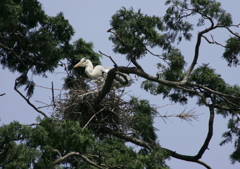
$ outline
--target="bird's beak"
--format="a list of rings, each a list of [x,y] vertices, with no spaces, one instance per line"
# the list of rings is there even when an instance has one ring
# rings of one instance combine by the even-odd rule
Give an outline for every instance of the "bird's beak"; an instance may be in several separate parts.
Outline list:
[[[73,67],[75,68],[80,66],[84,63],[80,62],[78,63]]]

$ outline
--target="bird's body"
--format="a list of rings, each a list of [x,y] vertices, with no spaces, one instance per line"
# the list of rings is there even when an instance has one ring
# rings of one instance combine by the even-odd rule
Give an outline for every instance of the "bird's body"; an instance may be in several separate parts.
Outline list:
[[[74,68],[79,67],[85,67],[85,72],[90,79],[95,79],[97,84],[101,84],[101,86],[103,86],[107,77],[108,72],[112,69],[111,67],[107,67],[100,65],[98,65],[94,67],[93,66],[92,62],[88,59],[84,58],[82,58],[79,63],[77,63],[74,67]],[[113,86],[117,88],[123,87],[127,87],[131,85],[133,82],[133,81],[129,75],[124,73],[123,73],[115,75],[117,76],[113,83]],[[127,83],[126,81],[127,79]]]

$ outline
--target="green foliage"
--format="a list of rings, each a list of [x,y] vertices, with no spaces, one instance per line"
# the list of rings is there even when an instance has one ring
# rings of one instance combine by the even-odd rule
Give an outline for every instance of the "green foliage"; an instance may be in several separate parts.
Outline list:
[[[157,158],[155,153],[159,153],[158,151],[146,154],[138,153],[130,147],[126,146],[124,140],[114,137],[108,137],[108,139],[99,140],[99,138],[95,137],[89,130],[81,128],[78,122],[70,121],[59,121],[50,118],[38,119],[39,124],[32,126],[21,125],[17,122],[13,122],[8,125],[1,126],[0,131],[0,167],[7,168],[28,168],[32,167],[37,168],[52,168],[57,165],[60,167],[68,166],[70,168],[81,168],[92,167],[78,155],[68,157],[56,165],[55,161],[64,156],[71,152],[77,152],[86,156],[90,160],[99,165],[103,164],[123,168],[130,168],[134,169],[143,168],[165,168],[166,166],[164,162],[165,157],[163,153]],[[152,118],[144,123],[146,128],[141,134],[143,138],[147,133],[147,129],[150,133],[153,129],[148,125],[152,124]],[[145,101],[141,101],[141,106],[146,112],[150,108]],[[151,138],[156,139],[156,135]],[[147,166],[156,166],[154,167],[145,167]],[[141,125],[139,123],[136,127]],[[139,117],[141,115],[135,115]]]
[[[224,53],[223,54],[223,58],[228,61],[228,66],[235,66],[239,65],[239,61],[238,57],[240,56],[240,38],[238,37],[230,37],[226,42],[226,48]]]
[[[21,74],[18,86],[27,85],[27,96],[30,97],[33,93],[33,88],[28,85],[32,82],[26,77],[29,72],[33,75],[42,75],[43,77],[47,77],[46,72],[53,72],[58,65],[59,60],[61,60],[63,55],[61,48],[68,45],[70,39],[74,32],[72,27],[64,17],[62,12],[55,17],[50,17],[46,15],[42,9],[41,4],[36,0],[17,1],[5,0],[0,2],[1,11],[0,16],[1,23],[0,26],[0,62],[3,68],[7,68],[12,72],[18,72]]]
[[[6,168],[28,168],[32,165],[38,168],[46,167],[51,169],[54,165],[54,161],[59,158],[59,154],[54,150],[58,150],[61,154],[63,156],[70,152],[75,151],[82,153],[86,152],[87,148],[93,144],[93,136],[88,130],[84,130],[79,126],[78,122],[69,121],[65,121],[60,123],[55,121],[54,119],[46,118],[47,119],[39,120],[40,124],[35,127],[31,127],[24,125],[22,125],[17,122],[10,123],[9,125],[5,125],[0,128],[0,151],[1,149],[0,161],[1,167]],[[64,160],[63,164],[67,162]]]
[[[225,139],[220,143],[220,145],[224,145],[225,144],[233,141],[233,135],[235,135],[236,139],[235,137],[234,146],[235,150],[234,151],[230,156],[231,161],[234,165],[235,162],[240,162],[240,134],[239,121],[239,117],[235,118],[233,118],[229,119],[228,128],[229,130],[227,132],[223,133],[222,137]],[[240,114],[239,112],[237,112],[235,113]]]
[[[149,101],[145,100],[140,100],[135,97],[132,97],[130,104],[133,105],[133,109],[134,115],[130,125],[135,131],[136,129],[136,136],[138,137],[140,136],[142,140],[149,142],[156,141],[157,137],[157,136],[154,130],[153,124],[154,114],[155,116],[157,112],[156,109],[155,109],[149,105]]]
[[[215,71],[216,70],[211,68],[210,69],[209,64],[204,64],[195,69],[191,75],[190,79],[197,84],[201,84],[214,90],[221,91],[225,89],[226,88],[226,84],[224,80],[222,79],[220,74],[216,74]]]
[[[144,46],[152,48],[158,46],[163,47],[164,50],[170,48],[170,44],[166,39],[164,34],[160,34],[159,31],[163,31],[164,29],[162,20],[156,16],[152,16],[144,15],[139,9],[136,13],[132,8],[128,10],[124,7],[115,13],[112,17],[110,23],[117,35],[121,38],[121,43],[115,35],[111,35],[109,38],[114,44],[113,52],[120,53],[126,55],[127,59],[130,60],[134,57],[134,58],[139,59],[146,55],[147,51]]]

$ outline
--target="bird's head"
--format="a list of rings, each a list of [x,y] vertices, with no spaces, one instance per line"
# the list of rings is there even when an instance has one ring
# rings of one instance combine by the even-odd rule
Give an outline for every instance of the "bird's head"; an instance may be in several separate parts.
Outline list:
[[[89,65],[90,61],[90,60],[86,58],[82,58],[80,61],[80,62],[77,63],[74,67],[74,68],[79,67],[87,67]]]

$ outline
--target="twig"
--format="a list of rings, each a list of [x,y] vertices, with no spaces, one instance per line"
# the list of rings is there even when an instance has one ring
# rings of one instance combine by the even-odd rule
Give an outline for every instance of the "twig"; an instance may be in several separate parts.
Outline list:
[[[84,130],[86,127],[89,123],[98,113],[102,112],[105,108],[102,108],[102,109],[93,115],[85,125],[83,128]]]
[[[55,103],[54,96],[54,92],[53,81],[52,84],[52,100],[54,108],[56,106]]]
[[[110,58],[110,60],[114,63],[114,67],[117,68],[118,66],[114,60],[113,61],[112,57],[105,54],[100,51],[99,52],[99,53],[109,58]]]

